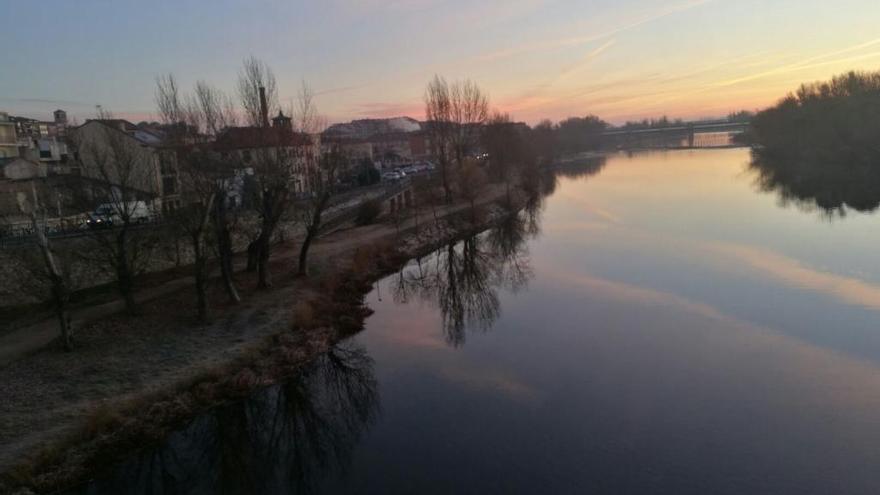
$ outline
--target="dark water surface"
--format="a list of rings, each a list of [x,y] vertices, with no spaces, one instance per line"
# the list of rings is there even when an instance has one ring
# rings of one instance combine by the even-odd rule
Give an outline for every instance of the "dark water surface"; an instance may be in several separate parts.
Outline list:
[[[598,173],[563,176],[539,213],[509,219],[501,228],[438,251],[379,283],[367,302],[376,311],[361,334],[315,363],[305,375],[245,402],[220,408],[172,436],[164,448],[127,461],[115,473],[77,493],[433,493],[764,494],[880,494],[880,232],[880,219],[864,213],[831,220],[819,213],[781,204],[774,194],[757,192],[746,150],[703,150],[612,156]]]

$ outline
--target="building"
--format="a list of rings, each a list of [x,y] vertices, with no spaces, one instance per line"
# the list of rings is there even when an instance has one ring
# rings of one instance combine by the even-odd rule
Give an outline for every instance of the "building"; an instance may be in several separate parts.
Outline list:
[[[4,112],[0,112],[0,158],[19,157],[18,142],[15,123],[10,118],[8,114]]]
[[[364,139],[353,139],[328,136],[322,136],[321,143],[322,153],[325,154],[335,150],[339,151],[348,161],[347,166],[348,170],[352,170],[365,163],[375,166],[374,162],[373,149],[372,143]]]
[[[369,119],[355,120],[348,123],[335,124],[327,128],[323,135],[328,137],[357,140],[358,139],[367,139],[377,135],[394,134],[417,132],[421,130],[421,124],[414,119],[407,117],[394,117],[396,118],[376,119]]]
[[[71,168],[71,173],[99,181],[109,181],[111,185],[137,192],[150,201],[157,211],[166,211],[180,206],[180,195],[179,176],[173,151],[163,148],[163,142],[161,138],[125,120],[117,119],[98,119],[91,120],[71,131],[76,144],[75,161]]]
[[[66,112],[57,109],[54,113],[54,121],[48,122],[25,117],[11,116],[5,113],[0,113],[0,158],[5,157],[20,156],[32,161],[44,162],[48,167],[49,173],[64,173],[63,167],[66,163],[68,158],[67,145],[65,141],[67,121]]]
[[[62,138],[66,137],[66,133],[68,122],[66,111],[58,109],[53,112],[53,117],[55,125],[56,131],[58,137]]]
[[[373,157],[381,169],[394,168],[412,163],[414,160],[409,133],[391,133],[372,136],[369,140],[373,148]]]
[[[344,147],[345,151],[361,156],[367,156],[381,169],[398,167],[429,159],[431,155],[429,136],[425,131],[424,124],[408,117],[396,117],[398,118],[356,120],[349,123],[331,125],[323,134],[324,140]],[[369,146],[369,152],[364,150]]]
[[[234,159],[240,163],[242,169],[256,169],[266,165],[270,161],[274,164],[282,164],[289,168],[286,172],[291,184],[292,191],[296,194],[303,194],[309,190],[308,178],[310,169],[316,165],[321,153],[321,136],[301,133],[293,131],[291,119],[279,112],[279,115],[272,119],[272,125],[264,127],[234,127],[226,129],[217,138],[213,147],[224,159]]]

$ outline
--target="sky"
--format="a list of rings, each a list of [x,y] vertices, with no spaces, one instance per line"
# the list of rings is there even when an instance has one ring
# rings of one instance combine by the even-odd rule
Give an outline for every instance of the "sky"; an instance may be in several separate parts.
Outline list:
[[[277,75],[282,105],[288,105],[305,80],[316,93],[320,111],[330,122],[403,115],[424,118],[422,96],[427,82],[437,73],[451,80],[470,78],[488,92],[493,107],[527,123],[593,114],[613,123],[663,115],[692,118],[726,115],[730,111],[768,107],[803,82],[827,79],[846,70],[880,70],[880,3],[876,0],[367,0],[138,0],[43,0],[39,2],[0,0],[4,47],[0,52],[0,111],[49,120],[53,109],[62,108],[81,121],[94,115],[96,105],[131,120],[155,119],[154,87],[156,75],[173,73],[185,88],[202,79],[233,94],[241,61],[252,54],[268,63]]]

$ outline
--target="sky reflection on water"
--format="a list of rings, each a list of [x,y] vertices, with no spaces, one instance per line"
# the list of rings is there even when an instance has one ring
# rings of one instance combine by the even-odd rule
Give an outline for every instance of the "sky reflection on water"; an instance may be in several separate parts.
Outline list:
[[[744,149],[653,153],[612,157],[597,176],[561,180],[542,217],[543,233],[525,246],[533,276],[526,291],[498,291],[499,311],[488,332],[474,331],[457,349],[444,338],[442,306],[425,301],[394,302],[392,276],[368,300],[376,312],[359,338],[373,356],[383,397],[383,417],[355,450],[353,470],[328,486],[328,491],[366,492],[669,493],[876,493],[880,488],[875,466],[880,459],[880,344],[876,330],[880,300],[874,250],[878,240],[877,218],[863,214],[835,220],[792,207],[781,208],[775,195],[757,192]]]

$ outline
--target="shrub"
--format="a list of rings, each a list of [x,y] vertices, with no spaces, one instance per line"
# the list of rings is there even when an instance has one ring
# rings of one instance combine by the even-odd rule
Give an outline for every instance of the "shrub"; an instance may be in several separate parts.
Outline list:
[[[382,210],[381,204],[378,200],[374,200],[370,200],[363,203],[358,207],[355,223],[360,226],[369,225],[375,222],[380,215]]]
[[[299,328],[307,329],[315,326],[315,316],[312,304],[306,301],[300,301],[295,306],[293,314],[294,325]]]

